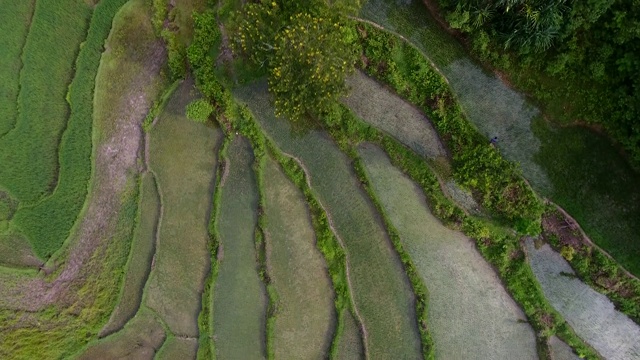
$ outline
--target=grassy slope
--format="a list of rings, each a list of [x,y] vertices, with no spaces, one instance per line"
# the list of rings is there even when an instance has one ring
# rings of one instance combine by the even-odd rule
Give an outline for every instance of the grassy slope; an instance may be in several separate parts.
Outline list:
[[[463,48],[434,21],[420,0],[415,0],[399,5],[391,0],[371,0],[365,3],[361,15],[403,35],[424,52],[446,76],[467,115],[483,134],[501,138],[498,145],[504,157],[520,163],[525,177],[529,180],[535,189],[569,211],[595,242],[609,252],[624,266],[636,275],[640,275],[640,263],[634,260],[640,256],[640,243],[637,225],[640,212],[640,201],[629,202],[640,197],[640,188],[636,185],[638,176],[612,147],[607,139],[581,128],[571,127],[558,130],[543,122],[534,118],[537,111],[518,94],[493,75],[486,73],[468,58]],[[612,173],[617,174],[618,182],[610,182]],[[580,141],[586,142],[590,146],[575,146]],[[582,166],[587,158],[591,166]],[[586,188],[591,191],[585,192],[579,191]]]
[[[29,29],[35,5],[35,0],[18,1],[10,0],[0,0],[0,8],[2,11],[0,14],[0,24],[2,24],[2,35],[0,38],[0,49],[4,49],[0,53],[0,63],[4,65],[0,67],[0,138],[13,128],[15,124],[17,116],[17,99],[20,88],[19,83],[20,71],[22,67],[22,62],[21,55]]]
[[[110,320],[101,331],[100,336],[108,335],[121,329],[137,312],[140,306],[145,285],[151,270],[152,261],[156,251],[156,242],[161,203],[153,174],[148,172],[142,176],[139,209],[132,245],[126,269],[126,273],[118,304],[111,315]]]
[[[640,356],[640,344],[637,340],[640,336],[640,327],[624,315],[614,309],[613,304],[603,295],[598,293],[578,279],[571,276],[573,272],[567,262],[547,245],[542,246],[539,250],[535,248],[533,240],[529,239],[526,244],[527,253],[533,271],[540,283],[545,295],[549,301],[567,321],[572,326],[576,333],[584,339],[604,357],[612,359],[632,359]]]
[[[312,185],[333,219],[338,233],[345,243],[349,263],[353,297],[362,317],[368,336],[366,343],[368,352],[384,358],[420,358],[420,343],[413,305],[413,295],[401,265],[372,206],[359,186],[348,160],[328,138],[321,133],[313,132],[303,136],[292,135],[285,120],[275,118],[264,86],[255,85],[243,89],[238,94],[252,110],[268,135],[285,151],[300,158],[310,172]]]
[[[420,189],[400,171],[393,167],[385,153],[378,147],[367,145],[358,149],[364,163],[368,178],[384,210],[399,234],[403,245],[414,261],[418,271],[429,290],[429,327],[434,339],[436,358],[507,358],[512,354],[518,352],[521,359],[536,358],[535,336],[530,326],[517,321],[525,318],[522,312],[508,295],[497,276],[476,250],[474,243],[460,233],[446,227],[430,213]],[[473,331],[481,327],[484,331]]]
[[[265,202],[264,209],[266,224],[265,228],[267,263],[267,269],[272,283],[278,295],[275,317],[273,341],[274,358],[320,359],[325,357],[331,342],[332,325],[335,325],[333,305],[333,293],[323,257],[315,247],[315,236],[304,198],[294,184],[290,182],[273,160],[268,159],[264,167],[263,176]]]
[[[174,335],[196,337],[198,333],[197,318],[199,312],[204,279],[209,266],[207,224],[209,210],[209,201],[213,190],[212,186],[216,165],[216,151],[221,139],[221,131],[187,120],[184,107],[195,98],[191,81],[185,81],[176,91],[150,134],[150,167],[155,173],[162,206],[154,268],[150,276],[145,300],[147,305],[159,313]]]
[[[74,66],[81,42],[85,39],[87,26],[91,13],[89,6],[83,0],[62,0],[57,2],[37,1],[30,30],[23,52],[23,67],[20,79],[20,92],[18,98],[18,117],[15,128],[0,140],[0,163],[13,165],[0,167],[0,187],[4,188],[24,206],[34,204],[43,196],[50,193],[57,182],[58,150],[61,135],[66,126],[70,108],[65,100],[69,85],[74,75]]]
[[[158,321],[154,314],[149,310],[143,308],[122,330],[114,334],[90,344],[77,358],[82,360],[105,359],[151,359],[155,353],[165,341],[166,336],[162,323]]]
[[[106,321],[114,306],[122,277],[122,268],[126,263],[136,218],[138,189],[135,169],[129,168],[129,172],[120,179],[124,185],[116,192],[108,193],[109,197],[115,200],[116,207],[97,214],[95,208],[105,206],[103,201],[96,199],[96,194],[105,188],[110,189],[115,179],[102,176],[106,163],[94,164],[95,175],[90,186],[94,191],[88,196],[88,205],[81,216],[91,216],[93,221],[100,220],[101,232],[97,234],[88,232],[90,236],[99,236],[97,250],[86,259],[81,259],[80,276],[66,283],[68,291],[63,302],[57,305],[46,307],[36,312],[13,311],[3,307],[0,311],[0,358],[24,359],[45,358],[67,358],[76,352],[95,336]],[[101,145],[119,135],[118,131],[129,114],[118,114],[119,104],[129,92],[139,91],[135,96],[144,103],[154,97],[154,87],[131,88],[132,84],[122,81],[131,79],[130,72],[139,75],[144,68],[136,67],[129,57],[112,51],[124,46],[141,58],[152,58],[153,54],[146,52],[149,39],[143,37],[131,42],[123,43],[121,38],[115,35],[109,39],[108,46],[112,50],[103,57],[96,82],[96,93],[103,95],[102,91],[111,86],[119,90],[97,98],[95,107],[104,111],[97,111],[93,124],[96,146],[93,155],[97,158]],[[93,14],[101,14],[102,20],[98,25],[106,27],[107,34],[111,27],[111,16],[116,15],[112,34],[131,33],[130,26],[140,29],[140,24],[125,21],[130,15],[147,13],[141,1],[131,1],[118,13],[122,0],[102,0]],[[79,246],[84,242],[96,242],[96,239],[86,239],[87,233],[82,230],[83,226],[92,227],[84,221],[72,234],[69,241],[71,248],[66,252],[73,253],[73,247]],[[19,279],[28,283],[29,279],[19,278],[11,272],[10,277],[0,280],[5,288],[5,281],[13,282]],[[142,72],[147,82],[153,83],[153,74]],[[8,299],[3,296],[2,302],[6,305]]]
[[[261,358],[265,356],[266,296],[264,286],[258,275],[254,239],[254,232],[257,221],[258,192],[255,176],[252,170],[253,157],[250,145],[246,139],[238,137],[233,140],[227,150],[228,160],[225,166],[227,174],[220,188],[221,194],[217,223],[220,240],[220,248],[218,253],[219,270],[213,294],[213,332],[217,357],[221,359]]]

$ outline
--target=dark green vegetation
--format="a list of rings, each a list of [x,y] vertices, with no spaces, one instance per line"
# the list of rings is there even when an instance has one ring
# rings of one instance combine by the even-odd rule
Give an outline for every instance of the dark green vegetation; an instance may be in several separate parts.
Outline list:
[[[637,75],[640,71],[640,36],[637,29],[640,23],[640,8],[636,1],[606,0],[583,2],[524,0],[505,2],[491,2],[439,0],[444,15],[451,26],[462,31],[467,36],[473,50],[482,59],[508,73],[516,85],[531,93],[556,120],[566,122],[582,121],[603,126],[626,150],[636,165],[640,165],[640,80]]]
[[[366,24],[358,24],[364,58],[361,65],[367,73],[387,83],[399,94],[418,106],[427,114],[440,134],[453,157],[453,173],[456,180],[462,185],[470,188],[477,192],[484,207],[498,215],[514,222],[521,232],[534,234],[539,232],[539,218],[542,211],[542,206],[531,189],[520,176],[515,165],[502,158],[499,153],[466,119],[441,75],[436,72],[418,50],[388,33]]]
[[[572,209],[593,208],[592,204],[605,200],[606,207],[592,212],[577,211],[575,218],[587,230],[587,234],[607,251],[622,255],[623,249],[636,249],[638,242],[637,232],[629,231],[637,222],[637,202],[631,205],[626,201],[620,202],[612,201],[620,197],[607,195],[628,192],[627,200],[640,197],[640,188],[632,181],[622,180],[614,182],[609,181],[611,177],[603,174],[616,174],[617,179],[632,179],[638,176],[604,137],[595,135],[583,128],[572,126],[559,129],[541,120],[536,119],[537,110],[493,74],[488,74],[480,67],[469,60],[463,47],[458,44],[454,38],[439,27],[437,22],[429,13],[422,2],[415,0],[403,5],[387,0],[370,0],[364,5],[361,15],[401,34],[428,57],[446,77],[456,98],[467,117],[487,138],[498,135],[500,139],[497,147],[505,158],[518,162],[521,166],[523,174],[535,189],[563,207]],[[594,172],[592,167],[579,165],[589,161],[607,166]],[[637,263],[615,256],[628,269],[637,268]],[[573,140],[566,142],[564,138],[588,141],[589,146],[572,146]],[[576,190],[586,186],[595,191],[576,194]],[[525,78],[529,79],[529,73],[520,72]],[[615,183],[622,185],[617,187],[607,187]],[[561,191],[571,186],[571,191]]]

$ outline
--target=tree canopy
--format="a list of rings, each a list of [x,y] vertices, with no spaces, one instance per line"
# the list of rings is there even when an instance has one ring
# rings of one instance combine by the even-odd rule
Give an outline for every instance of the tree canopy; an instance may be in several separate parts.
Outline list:
[[[239,17],[235,49],[246,56],[255,66],[266,67],[268,75],[269,90],[274,96],[276,112],[296,122],[319,116],[329,110],[330,106],[346,92],[345,78],[353,70],[356,56],[354,44],[358,36],[344,15],[345,9],[337,5],[332,6],[323,1],[296,2],[286,1],[264,1],[246,5]]]

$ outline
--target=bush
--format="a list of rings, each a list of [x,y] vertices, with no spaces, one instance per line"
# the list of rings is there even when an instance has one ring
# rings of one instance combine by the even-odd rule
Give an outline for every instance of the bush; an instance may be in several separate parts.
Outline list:
[[[186,115],[189,119],[194,121],[203,123],[207,121],[213,112],[215,108],[206,100],[202,99],[198,99],[193,101],[187,105],[186,110]]]

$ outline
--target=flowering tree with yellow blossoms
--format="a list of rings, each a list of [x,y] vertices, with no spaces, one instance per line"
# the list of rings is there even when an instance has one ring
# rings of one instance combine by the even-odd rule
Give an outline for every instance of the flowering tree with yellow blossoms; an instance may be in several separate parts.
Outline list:
[[[337,9],[328,5],[323,1],[310,1],[303,4],[288,2],[265,1],[261,3],[246,5],[240,18],[236,41],[236,50],[244,54],[257,66],[265,66],[268,73],[269,90],[273,95],[277,114],[296,122],[318,117],[327,111],[346,91],[345,78],[354,69],[355,57],[354,45],[357,36],[345,17]]]

